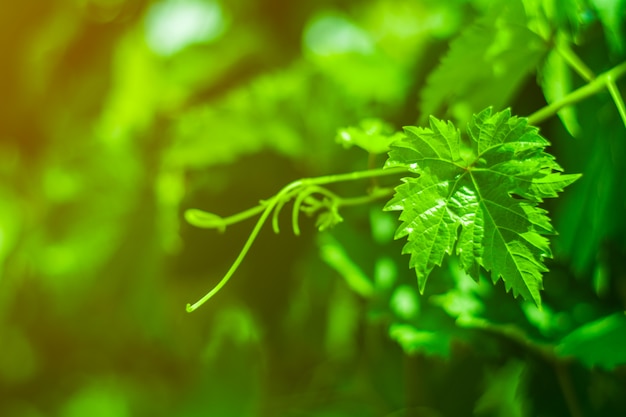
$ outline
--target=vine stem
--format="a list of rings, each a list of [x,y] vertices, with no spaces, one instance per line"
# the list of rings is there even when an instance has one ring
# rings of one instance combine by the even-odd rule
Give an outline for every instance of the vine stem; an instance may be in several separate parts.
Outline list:
[[[559,46],[557,50],[564,58],[569,65],[587,82],[591,82],[596,78],[594,73],[586,65],[571,49],[568,44],[564,43]],[[615,82],[616,78],[610,74],[609,74],[606,80],[606,86],[617,108],[625,128],[626,126],[626,106]]]
[[[561,99],[554,102],[532,114],[528,118],[529,123],[535,125],[552,116],[564,107],[578,102],[607,88],[611,94],[626,125],[626,109],[614,81],[626,74],[626,62],[625,62],[601,74],[587,84],[573,91]]]
[[[565,60],[586,82],[590,82],[596,78],[594,73],[574,52],[566,42],[562,42],[557,46],[557,51]]]
[[[607,82],[607,87],[614,101],[619,113],[625,127],[626,127],[626,106],[619,91],[614,79],[610,78]]]
[[[231,222],[233,217],[240,219],[250,218],[252,214],[262,212],[239,254],[227,272],[214,288],[193,304],[188,303],[185,310],[190,313],[196,310],[211,298],[224,287],[237,270],[253,244],[265,223],[274,209],[279,209],[284,205],[286,201],[301,193],[297,190],[303,190],[304,192],[311,187],[318,191],[317,186],[330,184],[334,183],[401,174],[410,172],[406,169],[401,167],[387,168],[389,169],[382,168],[316,177],[297,180],[290,183],[284,187],[276,194],[268,200],[264,200],[260,205],[231,217]],[[346,199],[346,203],[351,205],[361,201],[371,201],[367,198],[357,198],[355,199]]]

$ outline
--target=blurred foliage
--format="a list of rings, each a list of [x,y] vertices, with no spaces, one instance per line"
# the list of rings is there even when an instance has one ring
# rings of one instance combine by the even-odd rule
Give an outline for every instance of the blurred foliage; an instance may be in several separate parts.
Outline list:
[[[294,179],[382,166],[389,135],[430,115],[461,122],[488,105],[524,116],[561,99],[596,75],[625,62],[626,1],[596,0],[392,0],[283,2],[276,0],[25,0],[3,3],[0,14],[0,288],[0,416],[224,416],[545,416],[626,414],[624,341],[626,300],[626,190],[619,179],[626,175],[626,130],[611,95],[604,91],[566,108],[539,126],[565,171],[584,174],[558,201],[546,202],[559,236],[552,237],[554,256],[544,277],[543,309],[508,296],[503,285],[460,274],[453,258],[434,270],[423,296],[394,236],[398,220],[377,204],[342,208],[343,223],[318,234],[313,219],[302,225],[302,237],[263,232],[230,286],[191,316],[183,306],[216,283],[235,257],[251,227],[248,223],[229,226],[224,234],[193,228],[183,220],[186,208],[202,208],[223,216],[238,212],[271,195]],[[392,178],[380,178],[379,183],[357,182],[334,186],[340,195],[363,195],[371,186],[397,186]],[[626,92],[625,80],[618,80],[617,89]]]

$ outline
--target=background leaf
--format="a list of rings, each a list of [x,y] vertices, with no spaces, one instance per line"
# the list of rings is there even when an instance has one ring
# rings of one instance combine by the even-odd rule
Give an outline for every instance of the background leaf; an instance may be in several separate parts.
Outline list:
[[[617,366],[626,364],[626,353],[623,348],[626,341],[626,315],[622,313],[616,313],[586,324],[575,330],[563,338],[557,348],[557,352],[561,355],[566,356],[574,356],[584,364],[589,367],[597,366],[609,370],[613,369]]]
[[[426,87],[422,90],[420,98],[420,124],[425,123],[430,115],[452,118],[463,123],[469,121],[471,114],[479,111],[488,106],[492,106],[497,109],[503,108],[531,72],[547,48],[541,38],[527,28],[524,9],[519,0],[492,2],[487,16],[476,21],[451,42],[449,50],[435,70],[429,74]]]

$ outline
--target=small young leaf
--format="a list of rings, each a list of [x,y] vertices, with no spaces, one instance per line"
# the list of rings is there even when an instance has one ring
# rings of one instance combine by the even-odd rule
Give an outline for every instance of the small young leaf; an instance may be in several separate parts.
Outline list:
[[[511,117],[510,110],[492,114],[492,109],[488,108],[473,117],[467,128],[471,140],[465,140],[453,125],[431,117],[430,128],[405,127],[406,137],[392,145],[386,167],[404,167],[420,176],[404,178],[395,195],[386,205],[385,209],[402,211],[400,218],[402,222],[394,238],[408,237],[402,253],[411,254],[410,267],[415,268],[420,291],[423,292],[428,276],[434,267],[441,264],[445,254],[457,253],[464,270],[477,280],[480,266],[491,272],[493,281],[503,278],[506,289],[540,305],[541,300],[539,292],[542,287],[542,272],[547,271],[542,260],[551,256],[548,241],[543,235],[555,233],[545,212],[536,206],[546,197],[555,197],[559,191],[576,180],[580,175],[561,175],[561,168],[544,149],[549,143],[539,135],[536,128],[528,126],[525,118]]]
[[[389,125],[378,119],[365,119],[360,122],[358,127],[341,128],[337,133],[336,141],[341,144],[346,148],[354,146],[360,147],[369,153],[376,154],[382,154],[388,152],[391,143],[401,136],[399,133],[394,133],[393,128]]]

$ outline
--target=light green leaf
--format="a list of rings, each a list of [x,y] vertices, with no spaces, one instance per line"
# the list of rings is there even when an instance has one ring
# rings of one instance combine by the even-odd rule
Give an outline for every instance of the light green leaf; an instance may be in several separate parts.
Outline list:
[[[495,2],[490,12],[472,25],[451,42],[449,50],[439,65],[429,76],[420,97],[421,123],[426,122],[428,115],[445,114],[462,121],[467,121],[472,112],[491,105],[497,108],[504,106],[534,68],[546,49],[546,45],[538,35],[527,28],[524,9],[518,0],[512,1]]]
[[[608,43],[613,52],[620,53],[624,52],[624,23],[626,15],[626,0],[591,0],[591,5],[595,10],[603,26]]]
[[[493,114],[490,107],[473,117],[467,128],[469,140],[465,139],[453,125],[431,117],[430,128],[405,128],[406,137],[392,145],[386,167],[404,167],[420,176],[404,178],[395,195],[385,206],[386,210],[402,211],[400,218],[402,222],[394,238],[408,237],[402,252],[411,256],[410,265],[416,272],[420,290],[423,293],[428,276],[433,268],[441,265],[445,254],[458,253],[463,270],[477,280],[480,266],[490,271],[494,282],[503,277],[507,291],[512,289],[514,295],[533,300],[539,306],[541,302],[539,292],[542,288],[542,273],[547,270],[542,260],[551,256],[548,240],[542,235],[555,233],[545,211],[536,206],[546,197],[555,197],[559,191],[576,180],[580,175],[562,175],[560,166],[543,149],[549,144],[524,118],[512,117],[509,110]]]

